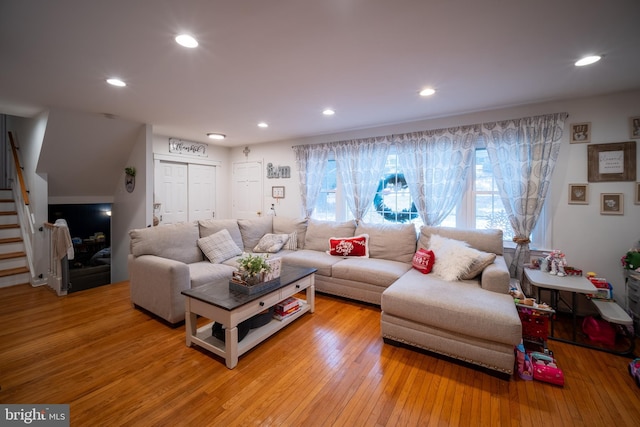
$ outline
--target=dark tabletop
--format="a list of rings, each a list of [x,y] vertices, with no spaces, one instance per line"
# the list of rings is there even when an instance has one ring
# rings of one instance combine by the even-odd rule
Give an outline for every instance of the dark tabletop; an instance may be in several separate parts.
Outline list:
[[[229,282],[230,278],[218,280],[195,288],[182,291],[181,293],[185,295],[208,303],[227,310],[232,310],[274,291],[312,274],[318,271],[314,268],[308,268],[288,266],[283,266],[281,273],[279,286],[251,295],[229,289]]]

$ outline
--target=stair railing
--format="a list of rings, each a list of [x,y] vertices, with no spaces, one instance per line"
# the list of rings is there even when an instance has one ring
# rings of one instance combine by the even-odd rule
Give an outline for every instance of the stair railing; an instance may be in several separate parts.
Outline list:
[[[35,287],[34,276],[34,259],[33,240],[35,232],[35,220],[30,210],[29,193],[26,186],[23,172],[23,168],[20,163],[17,145],[13,134],[10,130],[8,133],[13,160],[14,170],[10,172],[10,179],[13,183],[12,190],[18,216],[18,220],[20,227],[31,278],[31,282]]]

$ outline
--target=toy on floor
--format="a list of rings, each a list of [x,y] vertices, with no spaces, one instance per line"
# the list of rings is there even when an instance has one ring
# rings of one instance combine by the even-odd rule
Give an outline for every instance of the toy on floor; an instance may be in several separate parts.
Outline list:
[[[634,380],[637,386],[640,387],[640,358],[636,358],[630,362],[628,367],[629,373]]]
[[[565,257],[565,255],[562,251],[558,250],[554,250],[545,258],[550,268],[550,275],[557,275],[561,277],[566,275],[564,268],[567,264]]]
[[[562,370],[557,367],[556,360],[550,355],[538,352],[531,352],[529,354],[531,358],[533,366],[533,379],[561,386],[564,386],[564,375]]]
[[[517,371],[520,378],[528,381],[533,379],[532,363],[530,359],[525,350],[524,344],[522,342],[516,347],[517,357],[516,356],[517,364]]]

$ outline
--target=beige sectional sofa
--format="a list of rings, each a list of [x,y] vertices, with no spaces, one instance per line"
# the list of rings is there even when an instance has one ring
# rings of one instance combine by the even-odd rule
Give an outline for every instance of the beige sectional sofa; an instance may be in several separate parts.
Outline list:
[[[283,265],[316,267],[316,291],[382,306],[381,332],[386,342],[413,346],[487,368],[509,376],[513,372],[514,358],[513,348],[521,340],[521,325],[513,300],[509,294],[509,274],[502,255],[502,231],[463,230],[440,227],[423,227],[418,237],[413,224],[357,224],[353,221],[331,222],[287,218],[275,216],[253,219],[213,220],[167,225],[130,231],[131,247],[129,270],[132,303],[173,324],[184,321],[184,299],[180,291],[218,279],[230,277],[241,252],[252,252],[264,237],[286,236],[287,244],[269,257],[281,257]],[[438,234],[440,240],[454,239],[483,252],[496,254],[495,260],[475,277],[465,280],[446,281],[434,273],[424,274],[412,267],[412,260],[417,248],[431,248],[431,236]],[[367,235],[368,257],[344,257],[327,254],[330,238],[342,238]],[[213,239],[226,239],[223,245],[213,244],[213,251],[202,243]],[[216,247],[226,247],[222,254],[216,252]]]

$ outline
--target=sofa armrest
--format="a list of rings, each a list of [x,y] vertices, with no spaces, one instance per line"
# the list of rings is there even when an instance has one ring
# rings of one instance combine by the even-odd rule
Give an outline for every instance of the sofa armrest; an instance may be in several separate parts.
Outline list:
[[[503,256],[498,255],[495,260],[494,263],[486,267],[481,274],[480,286],[484,289],[499,293],[508,293],[510,288],[510,273]]]
[[[136,257],[129,254],[128,264],[129,272],[131,302],[151,312],[173,324],[184,320],[185,312],[184,297],[180,291],[190,288],[190,272],[188,264],[178,261],[153,255],[144,255]]]

